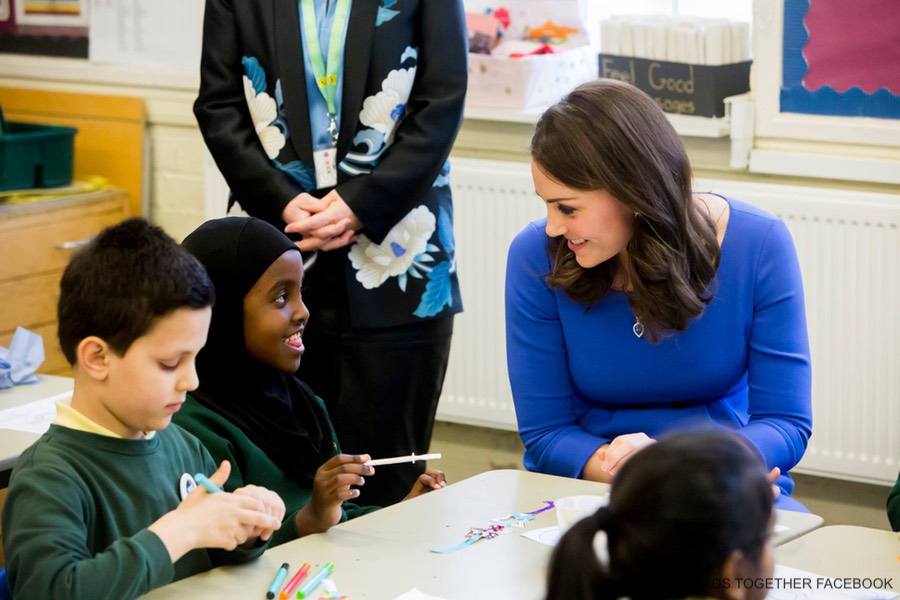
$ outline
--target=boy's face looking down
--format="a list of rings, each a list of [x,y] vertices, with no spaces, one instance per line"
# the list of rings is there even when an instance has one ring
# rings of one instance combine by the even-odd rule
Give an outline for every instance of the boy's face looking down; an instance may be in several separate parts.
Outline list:
[[[245,346],[248,354],[260,363],[287,373],[294,373],[299,367],[304,350],[302,336],[309,314],[301,296],[301,285],[303,277],[303,266],[301,254],[296,251],[287,251],[271,264],[246,295],[243,302]]]
[[[163,430],[184,402],[186,393],[199,386],[194,359],[205,344],[211,317],[211,307],[197,308],[182,307],[156,319],[148,332],[134,341],[123,355],[119,356],[101,338],[93,336],[83,339],[77,347],[78,375],[86,375],[91,388],[87,394],[73,396],[72,404],[74,408],[97,423],[126,438],[139,440],[146,432]]]

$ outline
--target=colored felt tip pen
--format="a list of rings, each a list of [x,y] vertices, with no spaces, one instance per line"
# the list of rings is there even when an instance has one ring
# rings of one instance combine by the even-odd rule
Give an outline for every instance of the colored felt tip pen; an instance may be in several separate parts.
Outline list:
[[[292,594],[299,584],[308,573],[311,568],[311,564],[307,562],[304,562],[279,595],[279,600],[286,600]]]
[[[204,488],[207,492],[212,493],[219,493],[224,491],[200,472],[194,475],[195,482]]]
[[[302,600],[310,596],[315,589],[318,588],[322,581],[332,573],[334,569],[334,565],[332,562],[328,562],[322,569],[305,584],[301,588],[297,593],[297,599]]]
[[[289,563],[283,563],[278,570],[269,587],[266,593],[266,598],[270,600],[274,599],[278,591],[288,574],[289,568]]]

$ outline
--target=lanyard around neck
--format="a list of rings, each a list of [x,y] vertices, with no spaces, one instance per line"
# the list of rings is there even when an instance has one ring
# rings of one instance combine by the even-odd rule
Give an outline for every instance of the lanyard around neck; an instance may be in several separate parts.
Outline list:
[[[338,0],[332,25],[327,58],[327,63],[323,60],[323,56],[319,41],[315,11],[314,0],[302,0],[303,23],[310,61],[317,86],[326,102],[330,117],[334,117],[337,113],[335,102],[338,79],[338,74],[342,60],[343,33],[349,19],[351,0]]]

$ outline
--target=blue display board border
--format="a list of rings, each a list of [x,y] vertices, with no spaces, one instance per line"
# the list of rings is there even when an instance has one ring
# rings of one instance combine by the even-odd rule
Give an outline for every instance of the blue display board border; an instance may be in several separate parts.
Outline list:
[[[883,88],[872,94],[868,94],[858,87],[851,88],[842,94],[827,85],[813,92],[803,87],[802,81],[808,70],[808,65],[802,53],[808,39],[808,32],[803,21],[809,9],[809,0],[784,0],[783,43],[782,82],[780,93],[781,112],[787,112],[839,116],[859,116],[896,119],[900,118],[900,97]]]

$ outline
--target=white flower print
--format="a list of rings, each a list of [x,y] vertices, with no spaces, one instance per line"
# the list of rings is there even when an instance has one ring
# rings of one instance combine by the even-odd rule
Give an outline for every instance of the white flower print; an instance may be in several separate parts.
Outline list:
[[[382,91],[365,99],[360,115],[360,121],[366,126],[381,132],[385,134],[386,138],[390,136],[399,120],[405,114],[406,106],[416,77],[416,66],[406,69],[392,70],[382,84]]]
[[[285,146],[286,140],[280,129],[272,124],[278,118],[276,101],[265,92],[257,94],[250,79],[244,74],[243,81],[246,100],[253,124],[260,141],[269,159],[276,159],[281,149]]]
[[[357,270],[356,279],[367,289],[379,288],[388,278],[400,276],[405,283],[405,274],[416,267],[416,261],[429,262],[434,259],[427,255],[421,256],[428,247],[428,241],[434,233],[436,226],[436,217],[423,205],[414,209],[393,227],[381,244],[375,244],[364,235],[360,236],[349,252],[349,258],[353,267]],[[420,277],[417,272],[413,276]]]

